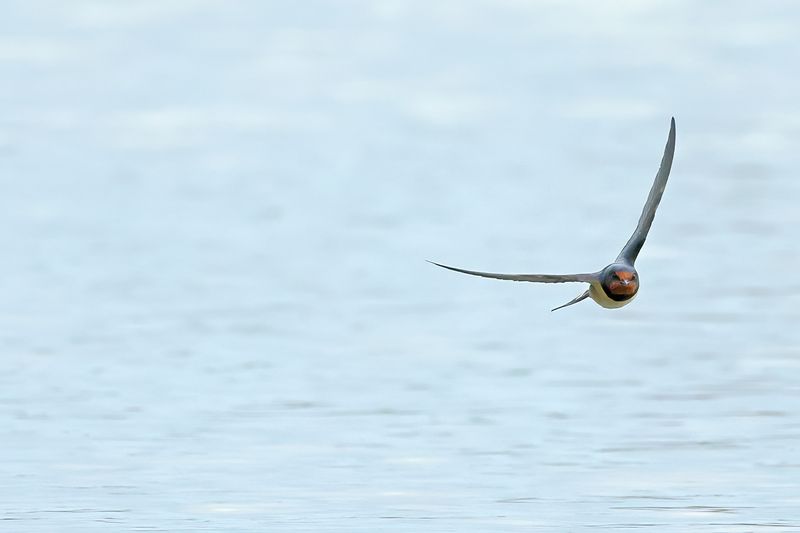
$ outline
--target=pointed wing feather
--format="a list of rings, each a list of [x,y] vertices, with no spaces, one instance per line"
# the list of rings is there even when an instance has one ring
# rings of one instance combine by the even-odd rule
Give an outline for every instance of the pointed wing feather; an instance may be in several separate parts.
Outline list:
[[[591,282],[597,279],[597,274],[579,274],[561,275],[539,274],[505,274],[484,272],[462,269],[441,264],[431,261],[427,262],[446,269],[466,274],[483,277],[504,280],[531,282],[550,283],[581,282]]]
[[[590,291],[586,289],[586,291],[572,300],[562,305],[552,309],[551,312],[557,310],[573,305],[580,302],[584,300],[590,296]]]
[[[670,173],[675,149],[675,121],[672,117],[668,138],[660,166],[642,212],[636,229],[618,256],[617,261],[624,261],[633,265],[646,239],[652,224]]]

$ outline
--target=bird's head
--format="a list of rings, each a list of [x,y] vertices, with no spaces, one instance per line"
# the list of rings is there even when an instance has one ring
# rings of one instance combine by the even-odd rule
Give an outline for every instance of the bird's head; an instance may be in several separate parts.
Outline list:
[[[638,273],[633,267],[621,264],[612,264],[605,268],[601,275],[601,284],[606,294],[612,299],[616,301],[623,301],[632,298],[638,290],[639,284]]]

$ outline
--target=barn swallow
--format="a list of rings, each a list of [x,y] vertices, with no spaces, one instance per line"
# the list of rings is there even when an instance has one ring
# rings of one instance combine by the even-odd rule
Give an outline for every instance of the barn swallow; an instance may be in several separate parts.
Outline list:
[[[505,280],[545,283],[555,283],[578,282],[589,284],[589,289],[565,304],[551,310],[553,311],[569,306],[590,298],[604,308],[620,308],[631,302],[638,292],[639,286],[639,277],[634,265],[649,232],[668,179],[672,164],[675,147],[675,121],[672,117],[668,138],[660,166],[639,219],[637,227],[614,262],[597,272],[584,274],[553,275],[547,274],[502,274],[467,270],[428,261],[437,266],[465,274],[483,277]]]

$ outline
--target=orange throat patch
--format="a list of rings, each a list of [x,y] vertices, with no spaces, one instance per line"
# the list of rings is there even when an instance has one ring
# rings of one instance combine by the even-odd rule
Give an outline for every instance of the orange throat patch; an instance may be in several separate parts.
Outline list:
[[[622,281],[612,281],[608,286],[609,292],[616,295],[625,296],[629,296],[635,294],[638,289],[638,282],[632,280],[632,275],[628,273],[619,273],[619,277],[623,280],[626,279],[621,275],[628,274],[629,284],[622,283]]]
[[[616,273],[620,280],[625,281],[632,281],[634,276],[632,272],[622,271],[617,271]]]

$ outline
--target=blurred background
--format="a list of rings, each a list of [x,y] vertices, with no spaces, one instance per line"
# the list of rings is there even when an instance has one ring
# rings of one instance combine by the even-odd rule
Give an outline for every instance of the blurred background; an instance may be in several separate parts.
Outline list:
[[[800,531],[800,377],[799,182],[800,4],[793,2],[418,0],[267,1],[161,0],[9,0],[0,21],[0,517],[11,531],[579,531],[637,528],[659,531]],[[425,259],[489,271],[561,273],[598,270],[615,257],[634,227],[658,166],[672,115],[677,120],[677,151],[670,184],[637,266],[644,284],[634,304],[614,312],[588,302],[550,314],[549,310],[583,291],[578,285],[517,284],[468,277],[434,268]]]

